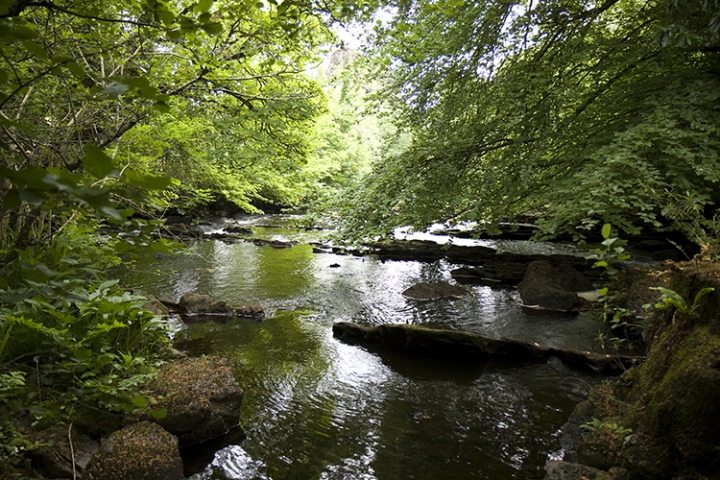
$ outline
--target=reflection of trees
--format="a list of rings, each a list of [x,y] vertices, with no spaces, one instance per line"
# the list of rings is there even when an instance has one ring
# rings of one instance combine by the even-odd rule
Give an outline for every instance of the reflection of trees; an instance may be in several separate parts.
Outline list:
[[[539,477],[548,452],[552,450],[553,433],[562,422],[557,408],[550,407],[563,402],[555,398],[542,397],[549,403],[537,405],[535,393],[547,387],[535,385],[530,392],[524,385],[525,381],[516,375],[489,371],[481,375],[469,385],[452,381],[451,377],[430,379],[418,371],[415,378],[404,378],[394,384],[392,391],[388,391],[383,404],[378,443],[382,446],[372,464],[379,480],[389,480],[399,478],[482,478],[497,479]]]
[[[270,298],[290,298],[302,295],[314,282],[314,275],[311,269],[313,257],[312,247],[308,245],[300,245],[290,248],[279,249],[268,247],[258,247],[256,259],[255,284],[258,292],[261,292],[263,296]]]
[[[329,460],[328,453],[334,450],[337,429],[333,415],[336,399],[327,382],[328,372],[334,352],[327,346],[327,331],[312,321],[303,320],[303,311],[285,311],[261,323],[251,323],[237,320],[210,331],[207,338],[215,349],[214,353],[230,355],[234,359],[238,381],[246,393],[243,403],[242,423],[249,432],[250,439],[245,442],[244,448],[254,458],[263,460],[267,465],[267,473],[271,478],[302,479],[317,477]]]

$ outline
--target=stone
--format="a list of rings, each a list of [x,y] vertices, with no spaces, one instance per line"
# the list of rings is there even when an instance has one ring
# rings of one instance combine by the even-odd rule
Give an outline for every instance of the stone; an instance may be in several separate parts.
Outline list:
[[[402,295],[411,300],[424,301],[428,301],[444,299],[458,299],[470,294],[466,289],[444,282],[432,283],[420,282],[402,292]]]
[[[524,305],[537,307],[550,310],[570,311],[575,310],[583,303],[577,292],[589,291],[594,289],[591,283],[582,273],[567,265],[556,266],[545,260],[531,262],[522,281],[517,287]]]
[[[653,438],[643,433],[637,433],[627,436],[623,444],[621,454],[624,468],[633,475],[636,476],[661,480],[671,478],[673,469],[669,457],[669,453],[667,449],[657,444]]]
[[[616,464],[616,452],[608,449],[606,442],[591,442],[593,441],[580,444],[577,449],[577,456],[579,463],[602,470],[607,470]]]
[[[226,227],[225,226],[224,230],[229,233],[231,233],[243,235],[251,235],[255,232],[250,227],[239,225],[230,225]]]
[[[156,421],[165,429],[178,437],[181,447],[201,443],[222,435],[238,425],[243,393],[233,375],[232,362],[223,358],[214,357],[180,359],[161,366],[156,379],[148,386],[154,395],[161,399],[154,408],[165,408],[167,412],[165,417]]]
[[[214,300],[211,296],[189,292],[183,295],[177,304],[178,310],[185,314],[197,316],[194,320],[206,321],[213,318],[213,316],[223,316],[228,317],[237,316],[251,318],[257,320],[261,320],[265,318],[265,314],[262,306],[256,305],[243,306],[235,308],[227,302],[223,300]]]
[[[73,461],[75,466],[74,470],[77,475],[82,475],[92,457],[98,449],[100,443],[70,427],[70,435],[68,435],[68,427],[63,426],[55,429],[38,432],[31,437],[33,442],[42,446],[30,450],[33,468],[40,473],[49,478],[72,478],[73,472]],[[72,437],[72,450],[69,444]]]
[[[221,301],[216,301],[210,296],[188,292],[181,297],[178,303],[180,308],[184,313],[193,314],[206,314],[213,313],[232,314],[233,308],[227,302]]]
[[[157,315],[162,315],[160,316],[167,315],[169,312],[168,307],[159,299],[152,295],[147,295],[146,298],[147,300],[143,307]]]
[[[102,439],[100,447],[90,461],[83,476],[83,480],[180,480],[184,479],[182,462],[178,446],[178,439],[155,423],[145,421],[134,424],[115,432],[106,438]]]
[[[589,466],[560,461],[548,462],[545,467],[547,473],[543,480],[613,480],[613,476],[609,473]]]
[[[491,338],[467,332],[428,328],[416,325],[398,324],[385,324],[374,327],[363,326],[347,322],[338,322],[333,325],[333,335],[343,341],[381,347],[401,352],[431,356],[507,359],[513,361],[521,361],[530,360],[545,361],[548,357],[553,356],[570,363],[584,365],[598,371],[615,372],[640,359],[639,357],[604,354],[546,347],[537,344],[510,338]]]

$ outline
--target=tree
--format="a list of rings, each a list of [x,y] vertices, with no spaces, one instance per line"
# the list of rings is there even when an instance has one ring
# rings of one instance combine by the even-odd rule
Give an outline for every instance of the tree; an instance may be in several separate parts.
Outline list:
[[[568,232],[582,238],[585,232],[608,221],[628,233],[665,226],[671,198],[682,195],[710,217],[720,203],[720,132],[719,15],[718,2],[610,0],[598,1],[555,0],[548,2],[439,2],[421,0],[396,3],[393,21],[376,29],[377,75],[391,75],[383,96],[397,110],[401,125],[413,133],[414,143],[409,151],[377,166],[362,188],[353,218],[353,232],[378,233],[376,226],[425,225],[438,221],[471,220],[489,222],[529,215],[537,218],[545,236]]]
[[[205,0],[178,2],[159,0],[102,1],[90,0],[0,0],[0,315],[0,463],[12,452],[12,412],[23,409],[37,419],[65,419],[74,409],[57,409],[57,402],[82,403],[107,409],[142,409],[148,402],[135,394],[167,351],[166,329],[157,317],[142,307],[144,299],[128,294],[106,278],[105,268],[134,246],[150,245],[163,252],[169,245],[146,234],[158,222],[138,220],[135,215],[181,199],[184,205],[204,201],[219,189],[248,209],[253,198],[281,198],[287,185],[277,179],[301,166],[308,154],[311,120],[320,111],[320,91],[313,82],[298,76],[330,39],[322,8],[310,1]],[[126,228],[126,236],[98,236],[98,228],[110,225],[116,230]],[[36,373],[37,385],[27,384],[26,375]]]

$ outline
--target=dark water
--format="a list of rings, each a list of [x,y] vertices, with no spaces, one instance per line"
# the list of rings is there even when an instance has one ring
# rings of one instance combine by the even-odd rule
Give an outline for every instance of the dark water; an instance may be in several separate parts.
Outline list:
[[[419,303],[403,299],[401,291],[419,281],[450,280],[451,263],[383,262],[370,258],[314,254],[307,244],[279,250],[245,243],[204,242],[183,253],[162,259],[141,259],[123,281],[147,293],[177,298],[187,291],[206,293],[235,305],[261,303],[269,317],[261,324],[238,319],[225,323],[177,324],[176,341],[192,354],[224,354],[234,359],[238,381],[245,391],[241,422],[249,438],[219,451],[205,470],[192,479],[393,479],[542,479],[545,461],[562,457],[557,431],[589,387],[601,378],[566,366],[554,359],[540,364],[444,361],[403,357],[344,344],[332,338],[331,325],[338,320],[372,324],[403,322],[466,330],[493,336],[512,336],[551,346],[593,349],[599,321],[595,313],[566,318],[521,311],[515,290],[470,287],[472,294],[460,300]],[[292,229],[256,228],[257,236],[293,238]]]

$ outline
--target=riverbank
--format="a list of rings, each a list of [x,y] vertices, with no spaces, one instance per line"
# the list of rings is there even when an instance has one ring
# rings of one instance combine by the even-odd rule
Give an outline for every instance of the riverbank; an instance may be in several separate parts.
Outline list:
[[[319,478],[336,468],[344,479],[372,475],[413,475],[417,478],[435,478],[449,471],[461,477],[474,467],[481,476],[492,470],[492,479],[543,478],[546,459],[574,461],[577,448],[565,443],[558,452],[557,431],[587,394],[587,388],[603,380],[593,369],[577,368],[609,357],[584,354],[566,357],[573,349],[601,353],[594,337],[600,324],[598,311],[555,312],[521,307],[522,295],[514,287],[541,258],[562,268],[557,271],[563,277],[570,267],[596,281],[599,271],[581,256],[525,254],[504,255],[485,248],[455,246],[451,249],[425,242],[408,242],[406,254],[397,243],[383,249],[379,244],[372,255],[350,255],[278,238],[289,229],[262,229],[267,242],[199,242],[188,253],[152,256],[138,262],[123,283],[176,300],[189,291],[212,294],[213,300],[203,297],[214,314],[204,318],[195,314],[176,324],[176,346],[192,357],[216,355],[229,359],[234,375],[248,393],[241,416],[250,436],[245,441],[216,446],[213,454],[195,467],[193,479],[225,478],[223,469],[254,471],[258,478],[281,478],[289,469],[305,478]],[[426,328],[467,332],[448,335],[496,349],[496,344],[486,340],[507,337],[522,339],[505,343],[528,353],[530,362],[487,357],[472,361],[473,352],[456,361],[452,346],[440,345],[453,355],[412,356],[347,345],[333,340],[328,328],[344,320],[362,325],[363,332],[392,323],[409,323],[421,332]],[[432,283],[466,281],[467,296],[425,302],[402,295],[419,281]],[[639,291],[661,284],[650,275],[615,288],[627,293],[626,309],[648,301]],[[267,315],[262,324],[254,309],[247,315],[226,305],[262,304]],[[582,422],[598,430],[612,420],[585,418]],[[565,463],[554,468],[556,473],[571,467],[586,472],[593,466]],[[620,463],[594,473],[608,475],[622,467]],[[409,465],[404,459],[421,455],[425,459]],[[513,264],[504,271],[499,268],[505,260]],[[578,458],[586,462],[587,446]],[[219,313],[234,314],[220,321]],[[611,431],[623,433],[624,426]]]
[[[566,460],[577,465],[552,463],[546,480],[593,478],[615,480],[658,479],[720,479],[720,394],[720,264],[699,262],[673,265],[654,280],[667,283],[667,290],[653,291],[659,297],[645,322],[644,337],[647,342],[647,358],[645,362],[624,372],[617,382],[604,383],[593,388],[587,400],[579,404],[563,429]],[[638,295],[647,290],[649,274],[637,276],[635,281],[623,286]],[[626,304],[632,306],[632,297]]]

